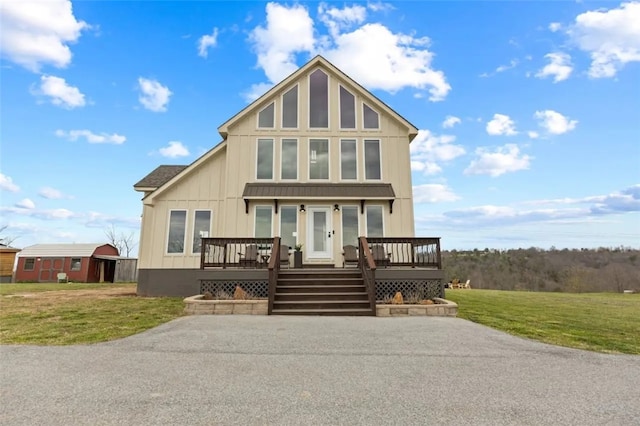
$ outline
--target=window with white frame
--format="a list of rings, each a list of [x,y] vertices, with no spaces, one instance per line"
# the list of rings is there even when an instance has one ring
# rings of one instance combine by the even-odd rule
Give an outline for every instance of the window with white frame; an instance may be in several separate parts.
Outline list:
[[[256,175],[257,179],[266,179],[270,180],[273,179],[274,147],[273,139],[258,139],[257,144],[258,144],[257,153],[257,171]]]
[[[169,218],[169,226],[167,244],[167,253],[174,254],[184,253],[186,232],[186,224],[187,210],[171,210]]]
[[[342,218],[342,231],[343,245],[351,245],[358,246],[359,228],[358,219],[359,215],[357,206],[343,206],[341,210]]]
[[[364,129],[379,129],[379,114],[367,105],[363,103],[363,125]]]
[[[383,237],[384,232],[383,221],[383,210],[382,206],[366,206],[367,237]]]
[[[381,169],[380,146],[380,140],[365,140],[364,143],[365,174],[365,179],[370,180],[377,180],[381,179]]]
[[[201,238],[208,238],[210,233],[211,223],[211,210],[196,210],[194,214],[193,236],[192,245],[192,254],[199,254],[201,251],[201,245],[202,241]]]
[[[255,217],[254,236],[257,238],[272,238],[272,207],[268,206],[256,206],[255,211]]]
[[[281,144],[281,179],[286,180],[297,180],[298,147],[298,143],[297,139],[282,139]]]
[[[82,259],[80,258],[71,258],[70,263],[70,271],[80,271],[81,269],[82,263]]]
[[[341,171],[341,180],[353,180],[357,179],[357,143],[355,139],[342,139],[340,143]]]
[[[280,232],[281,244],[286,245],[291,249],[297,244],[297,206],[282,206],[279,213],[280,217]]]
[[[258,128],[274,128],[275,118],[275,103],[272,103],[267,106],[258,113]]]
[[[282,128],[298,128],[298,86],[296,85],[288,91],[282,96]]]
[[[309,128],[328,128],[329,126],[328,75],[318,69],[309,75]]]
[[[26,271],[33,271],[35,266],[35,258],[26,258],[24,263],[23,266],[23,270]]]
[[[329,141],[326,139],[309,139],[309,179],[329,179]]]
[[[340,128],[345,129],[356,129],[355,101],[355,96],[346,90],[344,87],[340,86],[340,96],[339,100],[340,108]]]

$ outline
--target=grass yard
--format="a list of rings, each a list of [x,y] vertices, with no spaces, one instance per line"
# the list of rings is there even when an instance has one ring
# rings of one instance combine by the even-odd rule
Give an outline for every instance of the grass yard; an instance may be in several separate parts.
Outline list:
[[[447,289],[445,297],[459,304],[458,317],[463,318],[519,336],[533,339],[556,345],[602,352],[613,353],[640,354],[640,294],[596,293],[581,294],[479,290]]]
[[[11,344],[68,345],[102,342],[132,335],[164,323],[182,315],[184,304],[182,298],[144,298],[135,296],[136,284],[2,284],[0,288],[0,344]]]

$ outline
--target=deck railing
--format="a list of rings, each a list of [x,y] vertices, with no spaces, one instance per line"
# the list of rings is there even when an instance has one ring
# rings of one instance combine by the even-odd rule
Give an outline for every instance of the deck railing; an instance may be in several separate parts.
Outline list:
[[[201,269],[213,267],[220,267],[225,268],[229,267],[250,268],[267,268],[271,257],[274,243],[274,238],[202,238],[201,253]]]
[[[275,295],[280,267],[280,238],[274,236],[271,256],[268,264],[269,276],[268,301],[268,314],[271,315],[273,310]]]
[[[440,248],[440,238],[420,238],[368,237],[366,240],[375,262],[378,267],[396,266],[442,269],[441,253]]]
[[[369,245],[366,237],[359,237],[359,251],[362,255],[358,257],[358,266],[361,272],[367,291],[371,310],[374,317],[376,314],[376,285],[375,278],[376,264],[372,254],[369,248]]]

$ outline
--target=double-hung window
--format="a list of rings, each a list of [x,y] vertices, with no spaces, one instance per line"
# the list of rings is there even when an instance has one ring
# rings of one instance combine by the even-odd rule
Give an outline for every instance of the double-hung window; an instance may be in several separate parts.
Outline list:
[[[309,139],[309,178],[313,180],[318,179],[329,179],[329,141],[326,139]]]
[[[281,144],[281,180],[297,180],[298,147],[298,143],[297,139],[282,139]]]
[[[341,180],[357,180],[357,143],[355,139],[342,139],[340,142]]]
[[[256,206],[255,211],[255,219],[254,236],[257,238],[272,238],[272,208],[269,206]]]
[[[201,251],[201,238],[205,238],[209,237],[210,230],[211,226],[211,210],[196,210],[194,214],[193,236],[192,243],[192,254],[199,254]]]
[[[365,180],[381,180],[381,169],[380,146],[380,140],[364,140],[364,148],[365,170]]]
[[[179,254],[184,252],[186,233],[186,224],[187,210],[171,210],[169,217],[169,226],[167,244],[167,253],[172,254]]]
[[[273,179],[274,150],[274,143],[273,139],[258,139],[257,144],[257,162],[256,175],[257,179],[264,179],[269,180]]]
[[[280,231],[281,243],[288,246],[291,250],[297,243],[297,206],[282,206],[279,213],[280,219]]]
[[[342,231],[343,245],[351,245],[358,246],[359,229],[358,220],[358,206],[343,206],[341,210],[342,218]]]
[[[384,237],[383,218],[383,210],[382,206],[366,206],[366,219],[367,237]]]

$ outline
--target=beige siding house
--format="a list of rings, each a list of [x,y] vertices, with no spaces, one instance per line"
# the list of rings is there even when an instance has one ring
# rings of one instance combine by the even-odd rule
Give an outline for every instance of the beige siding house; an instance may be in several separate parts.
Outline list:
[[[409,144],[418,132],[417,128],[325,59],[317,56],[219,127],[222,141],[188,166],[161,166],[134,185],[136,190],[144,193],[139,261],[139,294],[194,294],[198,291],[196,282],[201,266],[201,237],[230,238],[241,237],[272,238],[279,235],[282,244],[292,249],[301,244],[304,267],[343,267],[343,245],[358,245],[358,237],[414,237],[414,224]]]

